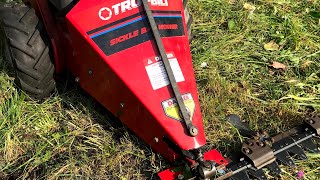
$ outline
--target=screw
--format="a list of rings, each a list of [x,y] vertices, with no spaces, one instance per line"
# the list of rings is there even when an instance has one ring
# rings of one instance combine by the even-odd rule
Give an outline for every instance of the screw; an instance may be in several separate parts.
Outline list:
[[[75,83],[76,81],[78,83],[80,80],[79,76],[78,78],[77,76],[75,79]]]
[[[89,75],[92,75],[93,73],[92,69],[91,71],[90,69],[88,72]]]

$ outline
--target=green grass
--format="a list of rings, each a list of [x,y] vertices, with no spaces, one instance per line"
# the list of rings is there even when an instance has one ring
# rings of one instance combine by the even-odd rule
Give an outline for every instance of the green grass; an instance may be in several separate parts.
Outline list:
[[[264,129],[273,134],[280,132],[301,123],[306,114],[314,111],[319,112],[320,100],[320,2],[316,0],[301,1],[291,0],[236,1],[232,0],[189,0],[189,6],[194,19],[193,27],[194,37],[192,44],[192,52],[207,137],[209,145],[217,148],[226,155],[240,147],[242,139],[234,128],[223,119],[229,113],[237,113],[255,130]],[[0,60],[0,140],[0,179],[11,177],[15,178],[44,179],[150,179],[160,170],[170,166],[157,154],[153,153],[151,149],[103,110],[96,102],[70,82],[59,85],[59,94],[41,103],[25,100],[25,95],[17,90],[8,74],[7,65]],[[309,161],[297,161],[297,167],[293,169],[283,167],[282,179],[295,179],[298,171],[302,169],[305,173],[305,179],[320,179],[320,155],[309,154]],[[287,65],[287,70],[276,69],[271,66],[273,60]],[[272,41],[279,45],[277,50],[265,50],[264,45]],[[204,61],[209,65],[204,68],[200,67]],[[253,6],[244,8],[245,2]]]

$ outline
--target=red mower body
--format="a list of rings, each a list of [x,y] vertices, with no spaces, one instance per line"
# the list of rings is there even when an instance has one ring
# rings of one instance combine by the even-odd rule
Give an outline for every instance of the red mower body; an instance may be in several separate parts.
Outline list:
[[[158,173],[159,177],[164,180],[185,179],[208,179],[215,178],[220,179],[249,180],[251,177],[262,180],[268,179],[262,168],[268,168],[272,174],[280,175],[281,171],[278,162],[294,168],[294,162],[290,156],[303,160],[308,159],[303,150],[315,153],[320,153],[320,115],[313,115],[306,118],[304,124],[285,132],[272,137],[262,131],[253,131],[244,125],[238,115],[227,115],[226,120],[232,124],[246,140],[242,144],[240,156],[236,155],[228,158],[229,162],[215,149],[205,152],[203,147],[206,142],[192,62],[188,37],[184,8],[181,0],[24,0],[25,4],[33,7],[45,26],[51,45],[51,51],[55,65],[57,77],[61,77],[64,71],[70,71],[81,87],[120,120],[138,136],[171,163],[179,159],[178,167],[173,167]],[[32,18],[21,13],[22,17],[27,17],[32,20],[36,19],[33,11],[27,11],[32,13]],[[32,30],[37,30],[37,24],[33,22]],[[29,21],[21,23],[25,26]],[[21,33],[33,35],[37,33],[27,33]],[[51,69],[53,64],[48,61]],[[20,24],[13,31],[20,28]],[[50,79],[53,85],[52,75]]]
[[[81,87],[111,112],[118,117],[121,121],[155,150],[171,162],[180,157],[175,147],[181,150],[191,150],[203,146],[206,142],[199,103],[189,44],[184,15],[182,1],[176,0],[160,0],[149,3],[158,26],[167,55],[186,106],[192,118],[192,123],[200,130],[196,137],[189,136],[180,116],[177,104],[156,46],[142,5],[134,0],[110,0],[106,1],[96,0],[81,0],[63,17],[53,16],[53,11],[46,0],[31,0],[30,2],[44,22],[49,36],[51,40],[57,74],[67,70],[73,73]],[[220,154],[215,151],[216,157],[219,161],[226,163]],[[213,154],[208,159],[216,159]]]

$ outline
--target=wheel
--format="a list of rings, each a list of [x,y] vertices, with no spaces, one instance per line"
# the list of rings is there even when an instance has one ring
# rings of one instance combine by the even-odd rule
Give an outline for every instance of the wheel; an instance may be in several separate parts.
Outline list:
[[[184,9],[185,18],[187,29],[189,40],[191,42],[193,37],[192,32],[192,27],[191,27],[193,19],[191,15],[189,13],[187,5],[187,0],[181,0],[183,1]]]
[[[54,77],[55,68],[50,58],[49,51],[49,46],[46,40],[45,28],[36,15],[34,9],[21,5],[14,5],[16,6],[4,8],[1,13],[1,32],[4,48],[4,55],[6,60],[12,65],[15,72],[15,83],[32,98],[38,99],[42,99],[49,96],[51,92],[55,89],[56,84]]]

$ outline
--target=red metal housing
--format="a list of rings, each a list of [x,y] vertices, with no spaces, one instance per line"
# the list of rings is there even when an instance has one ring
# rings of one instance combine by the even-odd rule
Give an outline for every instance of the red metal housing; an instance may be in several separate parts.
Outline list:
[[[175,74],[178,85],[187,106],[192,116],[192,122],[199,130],[199,134],[195,137],[189,136],[184,125],[180,120],[171,88],[163,70],[163,66],[158,53],[143,9],[139,1],[131,0],[111,0],[107,1],[95,0],[81,0],[69,11],[65,17],[53,15],[54,8],[50,7],[48,0],[27,0],[35,8],[45,25],[52,44],[57,74],[61,73],[66,69],[72,72],[78,79],[81,87],[115,115],[135,133],[147,143],[151,145],[153,149],[170,161],[177,159],[179,155],[168,144],[164,139],[170,140],[182,150],[189,150],[199,148],[206,143],[199,104],[188,39],[182,2],[165,0],[151,1],[150,5],[162,36],[162,40]]]

